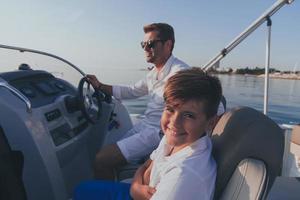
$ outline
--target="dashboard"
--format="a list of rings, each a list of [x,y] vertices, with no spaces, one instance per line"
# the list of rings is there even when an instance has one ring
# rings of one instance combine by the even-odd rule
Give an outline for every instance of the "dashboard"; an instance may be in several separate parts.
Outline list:
[[[67,94],[76,96],[77,91],[69,84],[63,80],[59,79],[55,77],[51,74],[47,72],[39,70],[20,70],[16,71],[1,73],[0,76],[2,78],[25,95],[30,101],[32,105],[32,108],[40,107],[54,102],[57,97]]]
[[[77,97],[77,90],[67,82],[61,79],[56,78],[51,74],[45,71],[35,70],[21,70],[9,72],[1,73],[0,77],[8,82],[12,86],[26,96],[31,103],[32,107],[40,115],[44,115],[40,119],[44,121],[45,127],[50,135],[55,146],[58,146],[65,143],[81,133],[88,127],[88,122],[84,118],[78,108],[71,111],[71,112],[65,109],[66,105],[63,97]]]
[[[23,179],[28,199],[42,199],[46,200],[61,199],[70,199],[73,193],[74,188],[80,181],[92,178],[93,172],[92,167],[96,153],[99,149],[106,141],[108,136],[121,137],[125,129],[131,125],[129,116],[125,108],[120,103],[120,109],[125,109],[124,115],[127,120],[120,129],[113,129],[111,135],[108,129],[112,114],[119,106],[117,102],[109,102],[101,101],[101,114],[99,120],[96,124],[90,124],[80,109],[78,89],[64,79],[57,78],[47,71],[26,69],[22,69],[14,71],[0,73],[0,127],[2,128],[11,149],[21,151],[24,157]],[[120,114],[116,117],[124,116]],[[31,106],[28,106],[28,101]]]

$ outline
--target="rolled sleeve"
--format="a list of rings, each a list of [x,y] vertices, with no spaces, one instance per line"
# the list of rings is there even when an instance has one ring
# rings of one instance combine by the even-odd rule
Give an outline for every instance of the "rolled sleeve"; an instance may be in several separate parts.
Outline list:
[[[117,99],[121,99],[121,87],[116,85],[114,85],[113,87],[112,85],[112,90],[113,96]]]
[[[131,99],[140,97],[145,95],[148,94],[148,88],[147,83],[145,79],[143,79],[131,86],[124,86],[116,85],[112,86],[112,88],[113,96],[117,99]]]

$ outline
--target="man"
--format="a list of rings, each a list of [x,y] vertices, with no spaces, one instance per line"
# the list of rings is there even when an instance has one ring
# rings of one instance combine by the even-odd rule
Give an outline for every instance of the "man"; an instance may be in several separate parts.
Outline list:
[[[161,138],[159,134],[160,130],[160,120],[164,106],[163,93],[164,86],[169,77],[179,70],[185,69],[189,66],[173,56],[172,53],[175,42],[174,30],[170,25],[163,23],[155,23],[144,26],[144,40],[140,43],[145,52],[146,62],[154,64],[153,69],[147,74],[146,78],[136,83],[132,86],[113,86],[104,84],[98,81],[94,75],[88,75],[87,77],[95,89],[100,89],[112,95],[117,99],[128,99],[137,98],[145,95],[149,95],[149,99],[145,113],[145,118],[138,123],[134,125],[132,129],[125,134],[125,139],[123,139],[114,144],[106,146],[97,153],[95,161],[95,177],[98,179],[110,180],[114,179],[114,169],[127,163],[141,159],[150,154],[158,145]]]

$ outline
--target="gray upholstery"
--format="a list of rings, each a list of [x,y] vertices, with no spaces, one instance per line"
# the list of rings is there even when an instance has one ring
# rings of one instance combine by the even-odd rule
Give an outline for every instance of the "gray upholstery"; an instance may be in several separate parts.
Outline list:
[[[260,182],[258,179],[262,180],[261,190],[255,190],[260,194],[257,194],[257,199],[263,198],[269,190],[273,183],[276,177],[280,175],[282,165],[282,161],[284,149],[284,137],[282,129],[274,122],[260,112],[248,107],[233,108],[230,112],[225,113],[219,121],[212,133],[213,150],[213,154],[218,166],[215,193],[215,199],[224,198],[229,195],[228,192],[234,192],[235,188],[232,184],[231,178],[239,163],[249,161],[244,159],[251,158],[259,162],[254,161],[251,165],[260,168],[255,163],[263,162],[266,168],[265,179],[262,179],[262,170],[255,171],[245,174],[248,180],[259,178],[254,181],[249,181],[249,193],[248,195],[245,189],[236,199],[249,199],[250,195],[250,191],[256,191],[252,188],[257,186],[255,182]]]
[[[266,169],[265,165],[262,161],[254,159],[243,159],[239,164],[235,170],[222,195],[220,199],[225,200],[239,199],[248,200],[256,200],[260,198],[260,193],[261,195],[263,191],[266,178]]]

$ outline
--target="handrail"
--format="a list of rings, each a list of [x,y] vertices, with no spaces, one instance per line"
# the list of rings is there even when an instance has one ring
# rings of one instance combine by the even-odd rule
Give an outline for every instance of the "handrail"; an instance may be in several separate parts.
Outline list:
[[[271,17],[267,17],[267,24],[268,30],[267,35],[266,48],[266,52],[265,69],[265,73],[264,90],[264,104],[263,112],[266,116],[268,112],[268,106],[269,88],[269,74],[270,62],[270,58],[271,40],[271,30],[272,22],[270,18]]]
[[[9,49],[19,51],[23,53],[24,52],[29,52],[44,55],[57,59],[67,64],[76,70],[81,74],[84,76],[86,76],[86,74],[80,69],[76,66],[70,62],[56,55],[45,52],[32,49],[25,48],[12,46],[4,45],[0,44],[0,48]],[[15,95],[25,102],[27,108],[27,112],[31,112],[32,108],[31,103],[27,97],[25,96],[12,86],[7,83],[0,83],[0,87],[3,87],[9,90]]]
[[[31,103],[27,97],[25,96],[12,86],[5,82],[0,82],[0,87],[3,87],[7,89],[12,92],[12,93],[18,97],[24,102],[25,102],[27,108],[27,112],[29,112],[30,113],[32,109]]]
[[[214,57],[207,63],[201,68],[205,71],[206,71],[215,65],[222,59],[233,49],[239,44],[246,38],[255,30],[269,18],[274,14],[283,6],[286,4],[290,4],[295,0],[279,0],[276,2],[268,9],[256,20],[247,28],[240,34],[230,43],[225,48],[221,50],[221,52]]]
[[[20,47],[10,46],[0,44],[0,48],[15,50],[22,52],[28,52],[44,55],[55,58],[69,65],[76,70],[81,74],[84,76],[86,76],[86,74],[80,69],[76,66],[70,62],[60,57],[50,53],[45,52],[32,49],[24,48]]]

